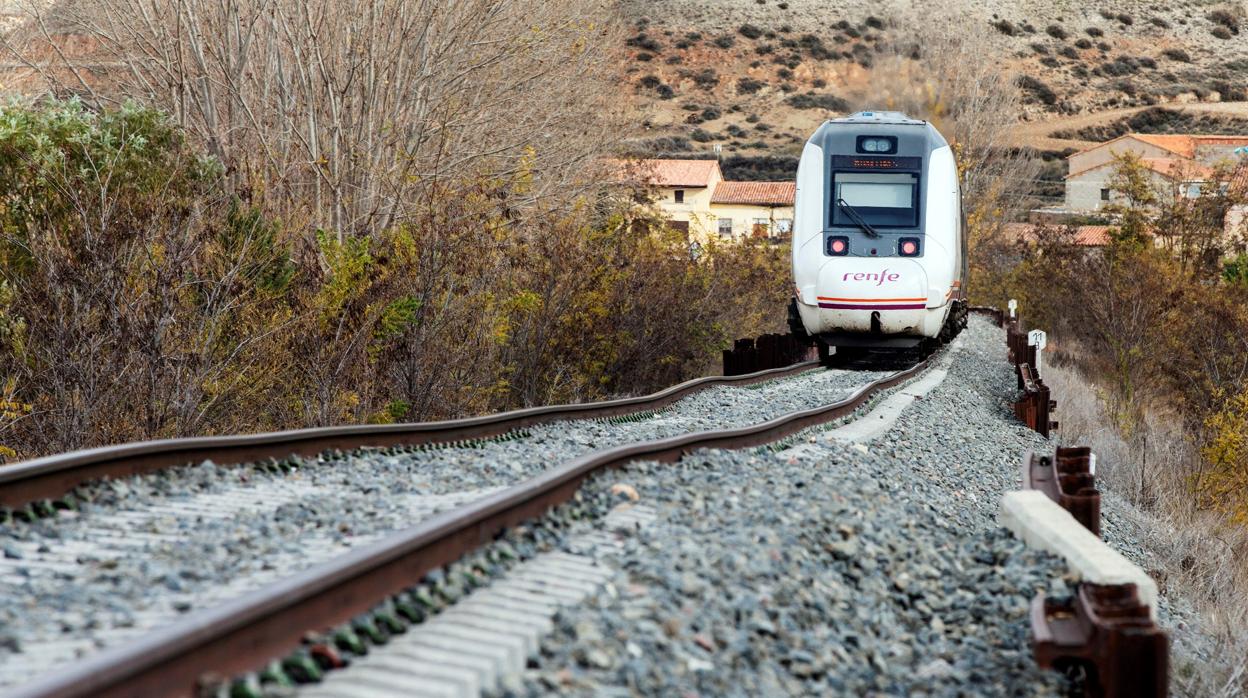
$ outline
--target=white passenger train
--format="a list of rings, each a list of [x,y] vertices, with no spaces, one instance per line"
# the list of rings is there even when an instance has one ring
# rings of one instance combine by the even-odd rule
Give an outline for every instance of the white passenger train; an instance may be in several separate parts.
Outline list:
[[[826,121],[807,142],[798,166],[792,245],[795,296],[790,307],[790,327],[800,339],[816,342],[824,363],[838,363],[861,355],[867,350],[925,348],[953,338],[966,324],[967,306],[965,299],[966,257],[965,234],[957,169],[951,146],[932,125],[896,112],[861,112],[848,117]]]

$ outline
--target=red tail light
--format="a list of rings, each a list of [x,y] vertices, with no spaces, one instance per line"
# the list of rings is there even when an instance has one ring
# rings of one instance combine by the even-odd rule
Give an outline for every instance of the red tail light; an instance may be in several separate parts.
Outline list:
[[[920,252],[920,243],[918,239],[914,238],[900,238],[898,246],[899,256],[908,257],[918,256]]]
[[[848,238],[841,236],[829,237],[827,244],[827,254],[835,256],[842,256],[847,255],[849,251]]]

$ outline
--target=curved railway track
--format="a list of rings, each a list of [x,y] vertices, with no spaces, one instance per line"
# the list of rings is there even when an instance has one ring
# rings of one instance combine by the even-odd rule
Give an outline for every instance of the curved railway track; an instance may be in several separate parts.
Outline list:
[[[94,480],[124,477],[206,460],[226,464],[285,459],[292,455],[312,456],[331,450],[448,444],[493,438],[528,427],[562,421],[607,418],[661,409],[695,393],[717,386],[744,386],[818,369],[818,361],[806,361],[792,366],[730,377],[715,376],[693,379],[650,395],[599,402],[539,407],[465,419],[392,425],[359,425],[306,429],[248,435],[159,440],[82,450],[20,462],[0,469],[0,507],[15,509],[34,506],[43,513],[66,504],[58,501],[77,486]]]
[[[573,496],[582,481],[596,471],[638,459],[674,461],[693,449],[760,445],[850,413],[881,390],[907,379],[925,366],[921,364],[876,380],[833,404],[789,413],[764,422],[621,445],[581,456],[516,485],[457,502],[408,529],[346,552],[304,571],[174,620],[134,641],[85,657],[67,671],[18,688],[16,695],[190,695],[206,672],[226,677],[256,668],[264,659],[279,656],[297,646],[307,630],[332,626],[374,606],[378,601],[409,586],[429,572],[490,541],[503,529],[534,517]],[[54,507],[47,500],[65,495],[88,480],[152,471],[202,459],[228,463],[315,453],[329,449],[459,442],[500,437],[530,426],[563,420],[600,419],[652,413],[708,387],[749,385],[802,373],[817,367],[811,361],[791,367],[730,378],[703,378],[649,396],[593,404],[540,408],[468,420],[412,425],[323,429],[252,436],[167,441],[100,449],[32,461],[0,474],[0,497],[10,505],[42,500],[45,513]]]

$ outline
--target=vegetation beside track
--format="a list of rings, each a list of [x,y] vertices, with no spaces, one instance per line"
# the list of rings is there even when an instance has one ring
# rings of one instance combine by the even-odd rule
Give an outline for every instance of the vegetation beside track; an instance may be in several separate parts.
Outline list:
[[[125,441],[351,423],[428,420],[652,390],[712,370],[733,338],[779,330],[787,284],[787,247],[761,243],[707,247],[692,257],[682,238],[631,211],[627,197],[602,186],[549,207],[518,203],[539,172],[529,166],[506,178],[481,176],[428,185],[426,204],[389,227],[351,234],[314,228],[269,214],[264,197],[230,185],[228,171],[159,110],[131,105],[94,111],[76,100],[0,109],[0,389],[0,444],[9,460]]]

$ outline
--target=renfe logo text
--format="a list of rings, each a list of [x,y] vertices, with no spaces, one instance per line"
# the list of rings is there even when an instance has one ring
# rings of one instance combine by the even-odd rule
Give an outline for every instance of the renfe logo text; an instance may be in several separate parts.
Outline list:
[[[843,281],[853,280],[856,281],[876,281],[877,286],[881,285],[885,281],[893,282],[900,278],[900,274],[895,272],[890,273],[888,268],[878,273],[870,272],[845,273],[843,277]]]

